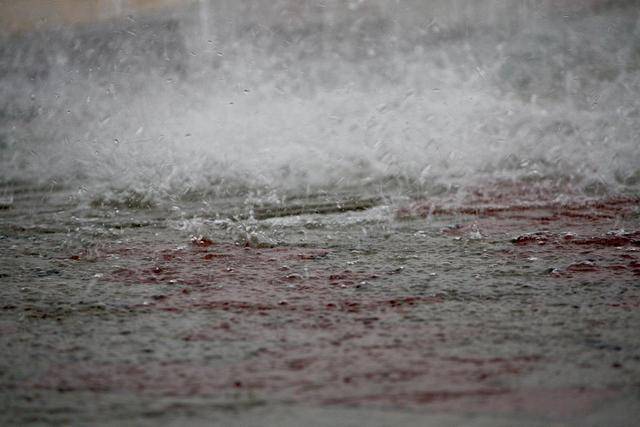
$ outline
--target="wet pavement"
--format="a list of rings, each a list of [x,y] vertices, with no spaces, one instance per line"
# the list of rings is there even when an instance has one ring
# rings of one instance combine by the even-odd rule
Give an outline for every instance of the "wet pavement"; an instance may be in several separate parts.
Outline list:
[[[638,199],[629,195],[586,197],[532,185],[511,186],[503,183],[452,195],[368,205],[360,210],[313,210],[272,209],[264,220],[202,213],[191,217],[149,209],[82,208],[61,197],[36,206],[37,195],[18,197],[2,214],[1,249],[2,304],[0,308],[0,391],[4,424],[114,423],[175,424],[215,421],[225,425],[296,425],[302,418],[318,425],[511,425],[630,425],[640,411],[640,222]]]

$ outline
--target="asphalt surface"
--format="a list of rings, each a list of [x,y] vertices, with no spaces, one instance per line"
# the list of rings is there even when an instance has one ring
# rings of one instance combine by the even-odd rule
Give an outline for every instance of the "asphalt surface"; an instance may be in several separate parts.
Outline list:
[[[186,220],[154,209],[81,208],[67,203],[63,197],[37,204],[34,194],[16,198],[1,214],[0,400],[2,422],[7,425],[56,424],[211,425],[473,425],[632,425],[640,412],[640,225],[637,198],[625,196],[555,197],[553,191],[530,186],[497,185],[453,198],[424,199],[332,212],[273,208],[265,219],[229,219],[201,214]]]

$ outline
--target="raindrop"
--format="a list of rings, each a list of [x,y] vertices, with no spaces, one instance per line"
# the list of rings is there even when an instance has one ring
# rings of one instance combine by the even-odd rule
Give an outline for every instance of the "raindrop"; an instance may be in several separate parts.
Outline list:
[[[469,233],[469,239],[472,240],[481,240],[483,237],[481,233],[477,230],[476,230]]]

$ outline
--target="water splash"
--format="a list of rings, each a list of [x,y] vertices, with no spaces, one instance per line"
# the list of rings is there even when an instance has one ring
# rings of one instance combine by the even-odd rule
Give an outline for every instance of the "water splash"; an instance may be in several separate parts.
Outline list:
[[[154,15],[133,16],[96,25],[45,29],[2,37],[0,157],[3,184],[41,185],[52,180],[67,188],[82,187],[79,197],[99,206],[146,207],[230,196],[281,199],[286,196],[327,192],[408,193],[445,190],[489,178],[572,182],[586,192],[638,191],[640,155],[637,137],[640,133],[640,22],[633,2],[565,2],[561,5],[495,1],[467,2],[400,3],[384,8],[376,2],[327,2],[324,6],[282,1],[267,10],[257,2],[200,2]]]

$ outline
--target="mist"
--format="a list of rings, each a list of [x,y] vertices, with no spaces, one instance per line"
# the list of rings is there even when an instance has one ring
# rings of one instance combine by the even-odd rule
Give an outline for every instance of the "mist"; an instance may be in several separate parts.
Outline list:
[[[467,185],[483,179],[544,180],[570,183],[583,192],[638,191],[640,147],[640,25],[636,1],[544,1],[514,2],[484,1],[376,1],[274,2],[234,1],[158,2],[146,8],[134,2],[103,2],[71,14],[20,17],[16,10],[0,45],[0,157],[3,185],[52,185],[79,190],[89,202],[136,195],[153,203],[225,195],[318,193],[354,190],[390,194],[421,193]]]

